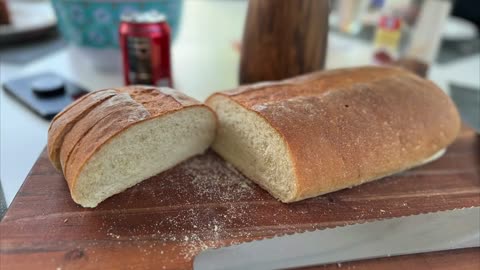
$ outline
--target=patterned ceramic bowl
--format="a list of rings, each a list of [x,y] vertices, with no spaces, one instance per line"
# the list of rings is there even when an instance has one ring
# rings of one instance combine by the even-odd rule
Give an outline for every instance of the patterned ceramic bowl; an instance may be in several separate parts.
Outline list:
[[[92,48],[118,48],[118,27],[121,15],[125,12],[155,10],[165,14],[172,31],[172,37],[174,38],[178,29],[183,1],[184,0],[52,0],[53,5],[58,19],[58,25],[63,36],[68,42],[78,46]]]

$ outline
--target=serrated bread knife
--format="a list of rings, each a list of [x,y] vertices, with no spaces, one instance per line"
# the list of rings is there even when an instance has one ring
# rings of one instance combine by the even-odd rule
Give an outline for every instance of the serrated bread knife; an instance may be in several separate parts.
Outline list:
[[[480,246],[480,207],[466,208],[376,221],[289,235],[260,240],[216,249],[207,249],[194,258],[194,270],[235,269],[277,269],[343,262],[366,259],[428,252]]]

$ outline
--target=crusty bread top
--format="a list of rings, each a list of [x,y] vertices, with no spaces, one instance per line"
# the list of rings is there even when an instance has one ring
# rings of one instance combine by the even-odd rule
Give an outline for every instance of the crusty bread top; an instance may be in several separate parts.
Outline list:
[[[85,116],[77,121],[66,135],[60,151],[60,162],[65,176],[68,175],[69,166],[66,166],[69,162],[71,156],[74,149],[86,135],[101,127],[99,125],[104,118],[113,119],[117,119],[117,121],[122,121],[126,120],[119,117],[126,108],[129,113],[132,107],[138,110],[138,114],[133,114],[131,122],[147,118],[149,114],[143,106],[133,100],[128,93],[117,93],[117,94],[94,108],[84,115]],[[124,119],[127,115],[122,115]]]
[[[93,155],[103,145],[120,132],[139,122],[173,112],[191,106],[201,106],[208,108],[198,101],[172,89],[137,85],[132,86],[114,88],[96,91],[85,96],[76,101],[60,113],[53,119],[49,129],[48,141],[49,155],[51,161],[57,168],[62,170],[71,190],[74,185],[76,178],[84,165]]]
[[[319,72],[271,84],[264,83],[215,94],[207,100],[207,104],[218,95],[227,97],[264,118],[283,138],[288,147],[297,177],[297,196],[294,200],[317,195],[320,189],[316,181],[326,179],[331,190],[344,184],[345,179],[370,179],[391,173],[400,168],[408,168],[431,156],[452,142],[459,132],[460,120],[457,110],[450,98],[431,82],[398,68],[363,67]]]
[[[363,68],[338,69],[327,71],[311,73],[280,81],[262,82],[250,85],[241,86],[235,89],[229,90],[219,93],[224,95],[231,96],[234,100],[247,106],[265,103],[271,101],[276,102],[298,96],[313,95],[319,95],[330,90],[334,90],[355,84],[367,83],[379,79],[396,76],[400,74],[405,74],[398,68],[363,67]]]
[[[57,170],[61,170],[60,156],[60,148],[63,143],[64,137],[70,130],[75,122],[82,118],[99,104],[116,94],[115,90],[108,89],[98,91],[89,93],[67,107],[61,112],[55,116],[49,128],[48,152],[50,160],[51,160]],[[76,104],[76,106],[72,105]]]
[[[184,107],[201,104],[200,102],[190,97],[179,91],[169,88],[164,87],[160,88],[145,86],[140,86],[137,85],[133,86],[122,87],[116,88],[117,92],[122,93],[127,93],[137,102],[141,104],[147,109],[152,116],[157,116],[163,114],[172,110],[180,109]]]

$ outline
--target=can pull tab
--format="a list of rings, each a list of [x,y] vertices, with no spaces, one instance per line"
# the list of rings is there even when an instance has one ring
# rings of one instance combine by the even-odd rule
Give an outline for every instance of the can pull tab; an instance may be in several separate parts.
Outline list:
[[[65,91],[65,84],[63,80],[57,77],[50,76],[46,76],[35,80],[31,83],[31,89],[37,96],[42,97],[51,97],[60,95],[64,93]]]

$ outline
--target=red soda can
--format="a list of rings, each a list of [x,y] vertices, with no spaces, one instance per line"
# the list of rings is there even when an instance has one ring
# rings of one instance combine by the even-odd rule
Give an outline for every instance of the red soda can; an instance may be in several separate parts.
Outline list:
[[[131,13],[122,15],[119,30],[119,41],[122,52],[125,85],[140,84],[172,87],[170,48],[170,43],[171,35],[170,28],[166,21],[166,17],[162,14],[154,11],[139,13]]]

